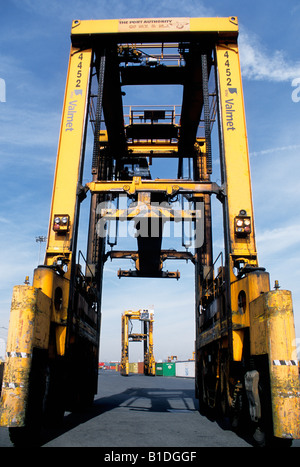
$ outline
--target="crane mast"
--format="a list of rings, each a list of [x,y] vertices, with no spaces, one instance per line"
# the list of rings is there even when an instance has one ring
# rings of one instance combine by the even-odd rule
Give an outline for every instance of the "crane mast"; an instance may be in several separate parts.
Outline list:
[[[291,292],[270,288],[269,274],[259,265],[256,246],[251,182],[238,44],[238,21],[236,17],[222,18],[154,18],[72,21],[71,44],[44,263],[35,269],[32,286],[27,284],[14,287],[1,399],[0,425],[10,427],[11,438],[16,443],[36,437],[42,424],[59,423],[66,410],[73,411],[92,402],[97,390],[97,376],[101,321],[101,302],[104,267],[107,259],[132,259],[135,269],[117,271],[119,277],[180,279],[180,271],[167,271],[163,264],[169,259],[191,261],[195,270],[195,350],[196,368],[195,385],[201,411],[217,410],[230,417],[234,425],[246,423],[254,437],[260,443],[281,439],[287,442],[299,438],[299,380]],[[181,86],[181,103],[145,105],[137,101],[141,93],[136,93],[133,104],[124,105],[125,89],[150,86]],[[220,205],[223,217],[224,251],[214,254],[212,200]],[[118,226],[122,223],[134,222],[136,249],[116,250]],[[90,208],[86,255],[82,254],[77,245],[81,205],[89,200]],[[182,249],[163,249],[162,240],[171,227],[182,229]],[[87,139],[90,126],[93,132],[91,179],[83,185],[83,174],[88,150]],[[215,150],[212,129],[217,127],[219,149]],[[213,162],[219,154],[219,170]]]

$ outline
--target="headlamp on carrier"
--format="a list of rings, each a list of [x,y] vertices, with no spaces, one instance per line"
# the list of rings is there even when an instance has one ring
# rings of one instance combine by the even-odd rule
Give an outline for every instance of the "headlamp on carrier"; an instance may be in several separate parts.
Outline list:
[[[69,215],[55,215],[54,217],[53,226],[53,230],[58,233],[66,233],[69,229]]]
[[[234,222],[234,227],[235,235],[238,237],[244,237],[248,236],[251,232],[251,217],[246,214],[248,213],[244,210],[240,210],[239,215],[235,217]]]

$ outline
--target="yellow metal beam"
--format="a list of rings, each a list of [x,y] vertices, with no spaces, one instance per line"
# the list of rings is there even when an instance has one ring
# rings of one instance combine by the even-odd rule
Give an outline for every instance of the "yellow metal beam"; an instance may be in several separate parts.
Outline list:
[[[46,265],[52,264],[53,260],[53,255],[69,255],[71,248],[70,242],[73,237],[74,229],[76,206],[76,194],[77,184],[80,179],[82,148],[86,118],[86,107],[87,101],[92,53],[92,49],[82,50],[71,47],[64,103],[59,142],[54,182],[46,254]],[[58,231],[53,229],[55,216],[69,216],[68,228],[64,231]]]
[[[122,335],[121,366],[120,372],[123,376],[127,376],[129,373],[129,365],[128,344],[128,316],[124,313],[121,317],[122,331]]]
[[[224,170],[223,176],[226,187],[227,217],[228,226],[224,227],[228,230],[229,238],[229,252],[232,256],[234,260],[240,257],[248,259],[249,263],[256,265],[257,261],[254,226],[252,196],[249,159],[247,137],[241,76],[238,47],[236,43],[219,43],[216,47],[216,52],[221,110],[221,120],[223,139],[223,154],[222,154]],[[236,237],[235,228],[235,218],[239,215],[241,211],[245,211],[251,222],[251,233],[243,238]]]
[[[114,193],[127,193],[131,195],[140,192],[154,192],[158,191],[166,193],[168,195],[173,196],[178,193],[186,194],[191,193],[196,193],[194,194],[202,193],[215,194],[222,197],[223,192],[222,188],[217,183],[211,182],[195,182],[179,180],[165,180],[161,179],[153,180],[143,180],[139,177],[133,177],[133,181],[98,181],[87,183],[86,185],[92,193],[104,193],[109,192]]]
[[[213,33],[219,36],[226,35],[232,35],[236,36],[238,33],[238,22],[237,17],[198,18],[180,17],[169,17],[167,18],[138,18],[122,19],[100,20],[74,20],[72,24],[72,28],[71,32],[72,36],[87,35],[115,34],[118,33],[161,33],[176,32],[180,37],[181,33],[192,32]]]

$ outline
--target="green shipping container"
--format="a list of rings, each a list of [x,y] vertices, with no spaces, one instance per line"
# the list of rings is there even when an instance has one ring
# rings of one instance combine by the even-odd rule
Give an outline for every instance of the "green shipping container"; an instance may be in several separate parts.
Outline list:
[[[163,374],[163,363],[156,363],[156,375],[158,376],[162,376]]]
[[[176,375],[176,371],[175,362],[166,362],[168,363],[163,363],[163,376],[174,376]]]

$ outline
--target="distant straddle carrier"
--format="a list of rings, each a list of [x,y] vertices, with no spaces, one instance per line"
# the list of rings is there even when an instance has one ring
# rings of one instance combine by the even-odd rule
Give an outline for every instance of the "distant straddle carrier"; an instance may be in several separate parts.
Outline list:
[[[291,293],[285,290],[270,290],[269,275],[258,263],[256,247],[248,151],[238,46],[238,22],[236,17],[223,18],[150,18],[82,21],[76,19],[72,24],[70,54],[55,174],[45,261],[35,270],[32,286],[25,284],[14,288],[1,400],[0,425],[10,427],[11,439],[17,444],[36,440],[42,424],[59,422],[64,413],[91,402],[96,392],[101,312],[101,296],[104,265],[107,258],[131,258],[135,266],[133,270],[118,270],[119,277],[179,278],[179,272],[165,271],[164,262],[169,259],[191,260],[195,268],[195,324],[196,392],[201,410],[214,409],[230,417],[235,426],[245,423],[257,442],[263,444],[280,440],[288,443],[299,436],[299,383]],[[182,86],[182,104],[143,106],[143,102],[124,107],[124,88],[149,85]],[[108,225],[134,220],[137,236],[136,249],[107,250]],[[191,249],[162,250],[164,230],[169,222],[180,223],[192,234]],[[216,197],[223,211],[224,251],[219,255],[212,252],[212,197]],[[80,206],[91,199],[86,258],[77,249]],[[92,153],[92,178],[83,187],[83,175],[88,127],[91,122],[94,134]],[[156,163],[165,169],[176,163],[176,176],[150,176]],[[219,150],[213,155],[211,135],[214,120],[218,126]],[[217,171],[212,162],[217,156],[221,159]],[[116,246],[109,236],[108,244]]]

